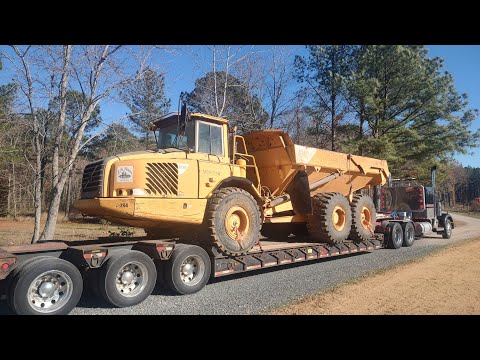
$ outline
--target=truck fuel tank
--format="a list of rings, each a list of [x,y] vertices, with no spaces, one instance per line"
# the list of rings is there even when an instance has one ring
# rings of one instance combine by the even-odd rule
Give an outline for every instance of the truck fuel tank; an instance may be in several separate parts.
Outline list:
[[[432,224],[429,222],[416,222],[414,223],[415,229],[415,236],[420,237],[432,232]]]

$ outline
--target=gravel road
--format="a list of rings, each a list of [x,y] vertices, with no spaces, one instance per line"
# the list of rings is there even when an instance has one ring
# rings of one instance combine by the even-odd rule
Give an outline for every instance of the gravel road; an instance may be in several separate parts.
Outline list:
[[[480,229],[480,220],[455,214],[454,218],[458,223],[458,227],[453,230],[452,238],[448,240],[436,235],[416,241],[413,247],[394,250],[386,249],[343,257],[318,260],[307,263],[289,265],[275,269],[261,270],[214,280],[198,293],[186,296],[178,296],[166,289],[156,288],[151,296],[139,305],[128,308],[113,308],[104,302],[85,295],[71,314],[183,314],[257,314],[288,303],[301,297],[327,289],[363,275],[368,272],[387,268],[427,254],[446,245],[478,236],[478,229]],[[4,304],[0,304],[0,313],[8,313]]]

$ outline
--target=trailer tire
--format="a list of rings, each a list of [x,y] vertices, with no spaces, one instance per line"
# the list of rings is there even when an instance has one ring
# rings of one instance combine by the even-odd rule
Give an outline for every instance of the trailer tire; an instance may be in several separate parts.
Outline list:
[[[198,246],[181,244],[176,246],[170,258],[164,266],[166,283],[171,290],[178,294],[192,294],[201,290],[207,283],[211,274],[211,261],[206,251]]]
[[[142,252],[134,250],[119,249],[113,251],[101,269],[98,280],[99,291],[103,298],[111,304],[118,307],[126,307],[138,304],[145,300],[152,292],[156,284],[157,272],[155,265],[151,258]]]
[[[261,222],[261,214],[257,203],[251,194],[242,189],[233,187],[228,187],[215,190],[210,198],[208,199],[205,219],[209,238],[214,245],[222,252],[227,255],[237,255],[246,254],[258,241],[260,236]],[[237,240],[239,235],[241,240]]]
[[[403,224],[402,223],[403,233],[403,245],[404,247],[408,247],[412,246],[415,240],[415,228],[412,222],[407,222]]]
[[[8,296],[8,303],[13,311],[17,314],[22,315],[65,315],[75,308],[81,297],[83,289],[83,280],[79,270],[72,264],[65,260],[49,256],[43,256],[32,260],[20,268],[13,278]]]
[[[445,217],[444,222],[444,230],[442,233],[442,237],[445,239],[450,239],[452,234],[452,228],[451,219],[450,221],[449,217]]]
[[[388,239],[387,240],[387,247],[391,249],[397,249],[401,247],[402,247],[403,241],[403,231],[402,227],[399,223],[395,222],[393,222],[388,225],[389,230],[387,234]]]
[[[376,223],[376,210],[373,201],[370,196],[366,195],[358,194],[353,196],[353,199],[351,203],[352,215],[352,225],[349,238],[357,242],[361,242],[369,240],[373,236],[375,223]]]
[[[307,225],[309,236],[316,241],[324,243],[337,244],[342,242],[347,239],[351,229],[352,219],[352,214],[349,203],[346,197],[338,193],[333,192],[331,193],[320,193],[312,197],[312,207],[313,211],[311,215],[308,215],[307,221]]]

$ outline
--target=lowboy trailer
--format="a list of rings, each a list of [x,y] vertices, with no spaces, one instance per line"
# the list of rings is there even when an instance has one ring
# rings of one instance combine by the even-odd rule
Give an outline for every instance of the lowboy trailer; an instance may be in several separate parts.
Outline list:
[[[190,294],[200,291],[211,278],[221,277],[237,273],[332,257],[339,257],[350,254],[372,251],[386,247],[397,248],[389,245],[393,240],[392,233],[389,226],[384,233],[375,233],[370,240],[356,242],[348,240],[339,244],[331,245],[313,242],[306,237],[289,237],[272,240],[265,238],[246,254],[237,256],[225,255],[217,251],[215,247],[208,248],[203,244],[182,243],[175,239],[146,240],[142,238],[115,239],[109,238],[66,242],[58,241],[49,241],[27,245],[0,247],[0,296],[16,314],[67,314],[78,304],[83,292],[87,288],[116,307],[125,307],[138,304],[148,297],[157,283],[164,283],[173,291],[179,294]],[[396,234],[395,242],[403,242],[403,234]]]

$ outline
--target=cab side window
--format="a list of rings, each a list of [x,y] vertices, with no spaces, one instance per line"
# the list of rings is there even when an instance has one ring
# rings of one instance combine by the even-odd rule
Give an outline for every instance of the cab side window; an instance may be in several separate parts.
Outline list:
[[[220,125],[211,124],[199,121],[197,131],[198,137],[197,146],[198,152],[223,156],[223,152],[222,131],[223,127]]]

